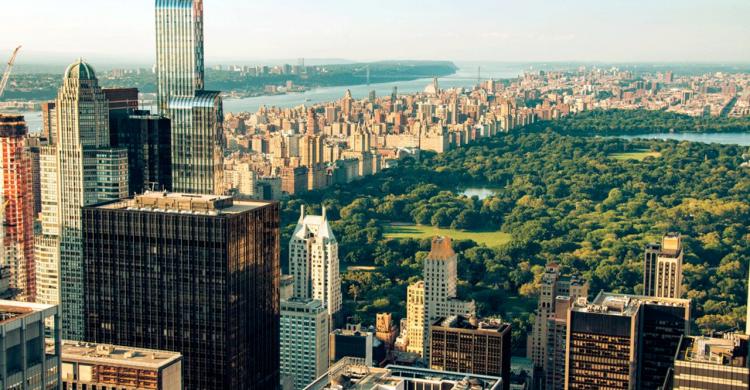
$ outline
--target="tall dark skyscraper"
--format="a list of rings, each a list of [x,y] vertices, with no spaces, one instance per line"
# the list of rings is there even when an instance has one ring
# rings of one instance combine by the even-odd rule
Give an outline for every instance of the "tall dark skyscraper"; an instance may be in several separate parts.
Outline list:
[[[147,190],[172,190],[171,139],[171,121],[165,117],[151,114],[148,110],[139,110],[138,101],[138,89],[130,88],[126,89],[103,89],[109,105],[110,131],[110,141],[113,146],[128,149],[128,185],[130,194],[140,194]]]
[[[156,0],[157,92],[157,102],[160,113],[171,120],[172,166],[174,191],[204,194],[220,194],[223,190],[223,105],[219,92],[204,91],[203,8],[203,0]]]
[[[184,356],[184,378],[186,389],[273,389],[279,384],[279,281],[280,275],[279,246],[279,209],[276,203],[235,201],[231,197],[150,192],[130,199],[95,205],[83,209],[86,340],[96,342],[181,352]]]
[[[606,293],[600,293],[591,304],[578,302],[568,311],[568,319],[565,388],[573,390],[602,388],[615,389],[655,389],[662,385],[674,360],[680,338],[688,333],[690,306],[689,301],[684,299],[662,298]]]

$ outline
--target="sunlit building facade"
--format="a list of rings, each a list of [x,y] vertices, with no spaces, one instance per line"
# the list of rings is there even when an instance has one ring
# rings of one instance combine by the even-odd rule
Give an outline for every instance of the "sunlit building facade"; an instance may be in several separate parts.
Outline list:
[[[33,228],[34,222],[34,204],[31,177],[31,160],[26,148],[26,139],[28,131],[23,115],[0,115],[0,176],[2,180],[2,195],[0,199],[2,209],[0,213],[3,219],[2,224],[2,263],[10,266],[10,288],[16,291],[16,299],[26,301],[34,301],[36,292],[35,285],[34,238]]]
[[[67,68],[56,102],[57,128],[59,136],[57,147],[57,183],[58,189],[57,216],[59,224],[60,298],[63,334],[66,339],[79,340],[83,339],[83,272],[81,236],[81,208],[96,203],[101,200],[111,200],[127,194],[127,151],[110,148],[108,104],[96,77],[93,67],[79,59]]]
[[[220,194],[223,190],[223,117],[222,100],[218,92],[204,91],[203,8],[203,0],[156,0],[157,80],[157,103],[161,114],[171,120],[173,191],[206,194]]]

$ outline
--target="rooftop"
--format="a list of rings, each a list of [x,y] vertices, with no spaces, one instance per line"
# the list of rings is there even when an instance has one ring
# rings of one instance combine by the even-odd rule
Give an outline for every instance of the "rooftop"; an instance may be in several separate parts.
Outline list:
[[[105,209],[124,209],[134,211],[142,211],[187,214],[200,214],[216,216],[222,214],[237,214],[259,208],[270,204],[269,202],[257,201],[236,201],[230,196],[172,193],[164,191],[148,191],[143,194],[137,195],[132,198],[115,202],[105,203],[94,207]]]
[[[0,324],[4,324],[13,320],[28,316],[34,313],[43,311],[55,308],[55,305],[51,305],[5,300],[0,300]]]
[[[697,337],[683,337],[678,348],[678,352],[677,361],[696,362],[717,365],[739,367],[746,367],[748,355],[748,336],[744,335],[733,334],[721,338]]]
[[[305,390],[380,390],[422,388],[437,388],[443,390],[496,390],[502,388],[502,379],[497,377],[441,371],[419,368],[390,365],[383,368],[366,367],[360,359],[344,358],[329,369],[328,373],[306,387]]]
[[[61,361],[66,362],[77,362],[117,366],[122,366],[151,369],[157,369],[170,365],[183,357],[179,352],[176,352],[128,347],[112,345],[81,342],[63,340],[61,344]],[[48,344],[46,348],[54,348],[54,345]]]
[[[637,313],[639,307],[644,304],[653,304],[665,306],[688,307],[691,301],[684,299],[664,298],[602,292],[590,303],[581,298],[575,303],[571,310],[578,312],[591,312],[612,315],[631,316]]]
[[[428,256],[429,259],[434,260],[441,260],[448,259],[456,255],[455,251],[452,248],[452,240],[448,237],[438,236],[433,238],[431,245],[431,250]]]
[[[445,328],[456,329],[476,330],[494,333],[503,333],[510,328],[510,324],[504,323],[497,319],[480,319],[473,317],[468,318],[463,316],[457,315],[458,316],[443,317],[433,322],[433,326]]]

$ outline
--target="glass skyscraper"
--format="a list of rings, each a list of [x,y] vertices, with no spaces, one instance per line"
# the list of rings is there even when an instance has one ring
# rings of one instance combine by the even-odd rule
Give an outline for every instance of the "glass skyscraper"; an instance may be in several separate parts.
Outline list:
[[[158,93],[157,100],[160,113],[172,120],[172,175],[174,191],[205,194],[220,194],[223,190],[223,117],[222,102],[219,92],[204,91],[203,8],[203,0],[156,0],[157,83]]]

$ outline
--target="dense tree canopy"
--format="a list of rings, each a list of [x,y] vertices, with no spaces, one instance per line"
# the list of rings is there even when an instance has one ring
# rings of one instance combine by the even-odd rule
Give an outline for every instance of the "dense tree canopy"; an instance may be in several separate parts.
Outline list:
[[[429,240],[387,240],[382,233],[389,222],[408,222],[466,229],[499,229],[512,235],[512,242],[498,248],[488,248],[467,240],[454,244],[459,253],[460,293],[475,300],[481,315],[501,316],[514,324],[514,344],[521,349],[535,303],[541,273],[546,262],[555,261],[567,272],[578,271],[590,281],[592,296],[602,290],[630,293],[642,292],[642,247],[670,230],[683,233],[686,250],[684,280],[688,298],[693,298],[695,326],[704,332],[742,327],[750,251],[750,203],[750,170],[741,168],[743,148],[738,146],[566,136],[548,131],[535,133],[504,135],[440,155],[426,154],[421,161],[406,160],[402,165],[351,185],[339,186],[289,199],[283,204],[284,240],[288,239],[301,203],[319,209],[320,204],[327,205],[340,245],[347,314],[372,322],[377,311],[391,311],[403,317],[407,284],[421,278],[422,262],[429,249]],[[643,150],[659,151],[662,156],[641,161],[613,159],[612,154]],[[496,189],[495,195],[482,200],[461,195],[461,188],[479,186]],[[375,268],[346,270],[347,265],[370,265]]]
[[[722,132],[750,132],[750,117],[696,117],[670,112],[646,110],[616,110],[593,110],[562,118],[552,123],[543,120],[527,127],[524,131],[544,131],[550,128],[561,134],[580,135],[634,135],[654,133],[683,132],[711,133]]]

